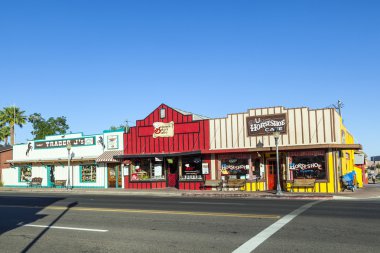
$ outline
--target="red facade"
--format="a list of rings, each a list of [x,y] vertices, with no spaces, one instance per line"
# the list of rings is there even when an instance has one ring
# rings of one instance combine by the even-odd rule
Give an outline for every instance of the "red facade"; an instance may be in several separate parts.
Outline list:
[[[193,114],[185,115],[174,109],[162,104],[143,120],[136,120],[136,127],[131,127],[129,133],[124,135],[124,154],[147,154],[170,153],[186,152],[207,150],[210,148],[209,141],[209,120],[193,120]],[[175,125],[174,130],[174,137],[160,138],[153,138],[153,133],[154,129],[153,124],[155,122],[163,122],[167,123],[173,121]],[[160,117],[160,108],[164,108],[166,112],[166,117],[162,119]]]
[[[209,120],[203,117],[172,108],[164,104],[163,103],[144,119],[136,121],[136,126],[129,129],[128,133],[124,134],[124,161],[133,163],[139,159],[152,159],[153,162],[156,157],[160,157],[163,161],[162,165],[164,169],[165,178],[161,180],[154,179],[150,180],[132,180],[136,176],[136,172],[124,178],[125,188],[134,189],[149,189],[171,187],[176,187],[179,189],[192,190],[199,189],[202,181],[206,178],[208,179],[210,175],[202,175],[202,179],[189,180],[181,179],[181,167],[176,163],[177,170],[173,172],[173,167],[168,164],[165,159],[172,160],[173,157],[176,162],[182,159],[191,157],[192,152],[198,157],[202,157],[202,163],[208,163],[210,166],[210,160],[209,155],[201,155],[210,149],[209,132]],[[154,131],[153,122],[174,123],[174,136],[170,137],[153,137]]]

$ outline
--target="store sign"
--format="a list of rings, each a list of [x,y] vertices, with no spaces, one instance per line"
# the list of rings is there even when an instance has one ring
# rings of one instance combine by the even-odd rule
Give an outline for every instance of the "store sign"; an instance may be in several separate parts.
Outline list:
[[[162,137],[173,137],[174,135],[174,122],[172,121],[168,123],[158,122],[154,122],[153,124],[154,130],[153,134],[153,138]]]
[[[286,133],[287,122],[286,118],[286,114],[277,114],[275,115],[259,116],[247,117],[247,130],[248,136],[267,135],[271,134],[277,130],[281,133]]]
[[[81,137],[83,138],[78,138],[62,140],[39,141],[34,143],[34,149],[59,148],[64,147],[66,147],[69,142],[74,147],[79,146],[83,146],[94,145],[95,143],[95,137]]]
[[[118,149],[118,136],[116,135],[111,135],[107,136],[107,149]]]

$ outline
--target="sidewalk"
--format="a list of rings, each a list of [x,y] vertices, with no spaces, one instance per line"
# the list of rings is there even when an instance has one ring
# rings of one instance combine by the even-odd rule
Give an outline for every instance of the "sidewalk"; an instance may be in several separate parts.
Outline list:
[[[312,193],[300,193],[284,192],[280,196],[275,194],[275,192],[256,192],[234,191],[220,191],[198,190],[178,190],[173,188],[157,189],[136,190],[130,189],[90,189],[76,188],[68,190],[65,188],[13,188],[1,187],[0,192],[4,192],[45,193],[77,194],[117,195],[142,196],[171,197],[193,197],[216,198],[261,198],[284,199],[338,199],[342,200],[349,199],[369,199],[380,198],[380,184],[368,184],[363,188],[357,189],[353,192],[347,191],[336,194]]]

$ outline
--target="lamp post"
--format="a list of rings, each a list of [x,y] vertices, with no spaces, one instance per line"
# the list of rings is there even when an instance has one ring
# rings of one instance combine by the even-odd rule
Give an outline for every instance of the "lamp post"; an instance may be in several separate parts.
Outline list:
[[[68,153],[68,166],[67,173],[68,171],[67,175],[68,173],[67,184],[67,188],[68,190],[71,186],[69,185],[71,185],[70,178],[70,153],[72,146],[70,141],[67,141],[67,145],[66,146]]]
[[[278,129],[277,128],[273,134],[275,140],[276,150],[276,164],[277,182],[277,188],[276,195],[281,195],[283,194],[281,188],[280,181],[279,164],[279,157],[278,146],[278,142],[280,135],[280,133]]]

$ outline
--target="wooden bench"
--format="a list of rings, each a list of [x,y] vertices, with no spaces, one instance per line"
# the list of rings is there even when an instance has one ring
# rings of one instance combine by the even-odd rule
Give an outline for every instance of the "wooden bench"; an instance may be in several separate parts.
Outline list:
[[[29,183],[29,187],[33,187],[34,186],[39,187],[43,187],[41,186],[42,184],[42,180],[44,180],[40,177],[34,177],[36,178],[32,178],[32,179]]]
[[[201,186],[201,189],[205,189],[207,187],[215,187],[217,189],[222,190],[222,180],[205,180]]]
[[[244,179],[229,179],[225,185],[228,189],[233,188],[238,188],[240,190],[245,190],[246,184],[246,180]]]
[[[54,183],[54,187],[62,187],[60,188],[65,187],[66,187],[66,180],[55,180]]]
[[[292,189],[296,188],[294,187],[300,188],[298,187],[309,188],[313,188],[313,192],[314,191],[314,187],[315,185],[316,179],[309,179],[305,178],[301,178],[299,179],[295,179],[293,180]]]

